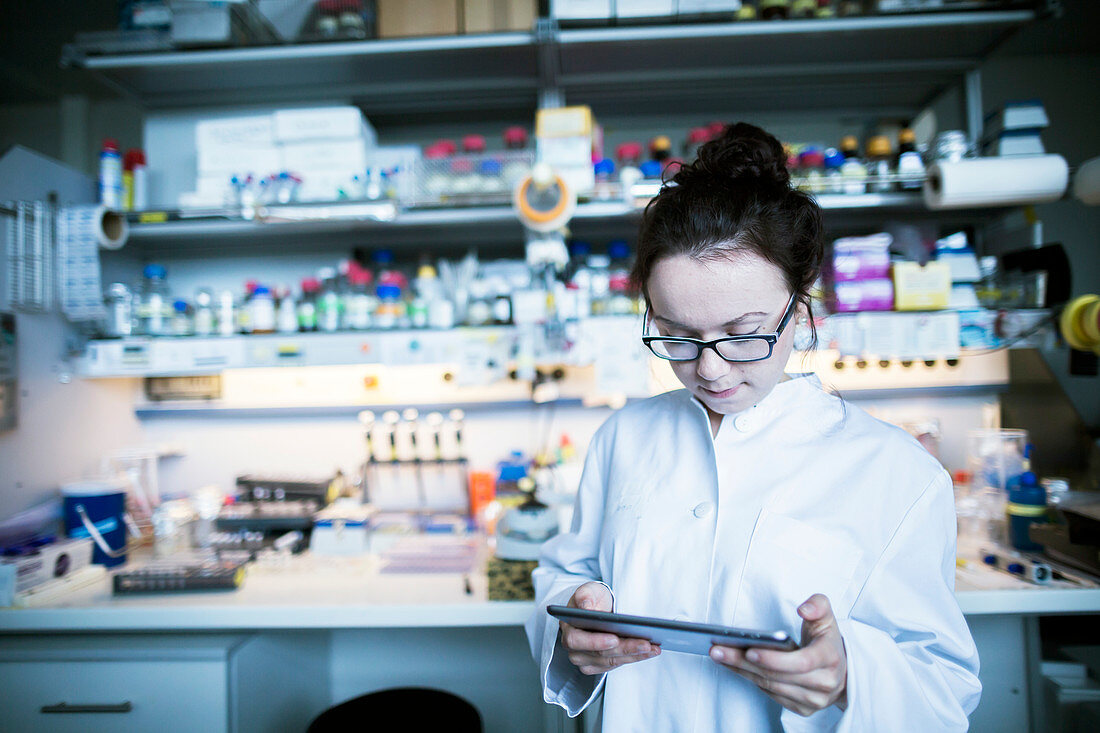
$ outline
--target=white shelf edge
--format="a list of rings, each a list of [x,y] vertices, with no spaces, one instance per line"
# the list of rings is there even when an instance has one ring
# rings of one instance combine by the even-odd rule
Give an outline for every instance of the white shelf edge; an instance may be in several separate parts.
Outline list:
[[[535,42],[532,33],[509,33],[445,36],[401,39],[373,39],[360,41],[298,44],[226,49],[200,50],[184,50],[153,53],[118,54],[98,56],[85,56],[72,60],[76,65],[90,70],[103,71],[142,68],[160,68],[282,61],[302,61],[318,59],[404,53],[425,53],[483,49],[497,49],[533,46]]]
[[[134,223],[130,225],[130,238],[134,240],[196,236],[257,236],[300,233],[417,227],[494,224],[519,226],[519,221],[509,205],[478,207],[398,210],[391,216],[356,217],[338,214],[325,219],[318,215],[312,218],[284,219],[202,218],[198,216],[156,223]],[[939,213],[926,208],[921,193],[893,192],[889,193],[835,194],[811,192],[823,212],[848,212],[871,213],[878,210],[889,212]],[[574,220],[631,219],[640,216],[649,199],[639,198],[634,206],[619,200],[591,200],[577,205]],[[313,204],[303,207],[315,211],[324,210],[324,204]],[[959,211],[946,211],[944,216],[958,216]],[[342,205],[336,204],[331,207],[339,213]],[[1007,208],[1002,206],[986,207],[992,210]]]
[[[765,36],[774,37],[795,35],[882,31],[921,28],[1004,25],[1009,26],[1025,23],[1036,19],[1036,12],[1029,10],[1006,10],[1002,11],[971,11],[867,16],[850,18],[790,20],[779,22],[749,22],[647,25],[606,28],[565,29],[560,31],[558,40],[563,46],[588,43],[613,44],[617,42],[627,42]]]

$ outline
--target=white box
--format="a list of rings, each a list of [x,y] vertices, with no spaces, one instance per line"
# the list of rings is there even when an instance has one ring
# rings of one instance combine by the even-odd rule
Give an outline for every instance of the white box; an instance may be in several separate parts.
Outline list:
[[[981,275],[977,258],[973,250],[969,248],[962,250],[939,250],[936,255],[936,261],[946,263],[950,270],[952,283],[974,283],[981,280]]]
[[[666,17],[675,15],[675,0],[615,0],[616,18]]]
[[[62,540],[39,548],[35,554],[3,559],[0,563],[14,567],[14,592],[20,593],[52,579],[66,576],[76,570],[90,566],[92,558],[92,542],[90,538]]]
[[[612,15],[612,0],[552,0],[552,14],[555,18],[576,20],[589,19],[609,19]]]
[[[576,194],[584,194],[592,190],[595,185],[594,169],[591,162],[592,150],[591,140],[587,138],[552,138],[537,140],[537,160],[550,162],[555,171]]]
[[[687,15],[708,13],[729,12],[735,12],[741,9],[742,4],[741,0],[679,0],[677,9],[679,15]]]
[[[983,154],[995,156],[1013,156],[1018,155],[1025,156],[1044,155],[1046,151],[1039,133],[1023,135],[1018,135],[1007,133],[983,148]]]
[[[351,187],[352,176],[358,174],[363,180],[363,173],[346,171],[308,171],[300,175],[302,182],[297,192],[297,200],[301,202],[329,202],[339,200],[343,191],[346,195]]]
[[[369,148],[377,145],[377,133],[358,108],[353,106],[335,106],[319,108],[278,110],[274,114],[274,135],[277,142],[284,143],[305,141],[359,139],[363,140]]]
[[[245,144],[235,145],[215,145],[211,144],[197,148],[197,174],[199,178],[222,176],[227,178],[233,175],[242,177],[251,174],[258,179],[280,171],[281,158],[278,149],[272,145],[260,147]]]
[[[1041,102],[1037,100],[1023,102],[1009,102],[1001,109],[987,116],[985,123],[988,135],[988,130],[1017,130],[1040,129],[1046,128],[1049,124],[1049,119]]]
[[[536,116],[536,160],[549,163],[567,184],[578,194],[586,193],[594,187],[595,181],[592,160],[595,139],[599,131],[588,106],[573,106],[561,108],[540,110]]]
[[[258,148],[271,147],[275,143],[273,121],[271,113],[236,117],[218,118],[198,121],[195,130],[196,149],[231,147],[241,145]]]
[[[196,180],[195,193],[204,200],[217,200],[223,202],[228,199],[231,192],[231,185],[230,176],[222,175],[208,175],[204,176],[199,176]]]
[[[319,141],[287,143],[279,147],[280,169],[305,177],[310,171],[345,171],[364,175],[367,167],[368,155],[368,144],[362,139]]]

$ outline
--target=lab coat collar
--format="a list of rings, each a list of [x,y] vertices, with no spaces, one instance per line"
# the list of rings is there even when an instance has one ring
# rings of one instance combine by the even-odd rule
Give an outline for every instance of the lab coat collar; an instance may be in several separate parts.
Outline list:
[[[788,379],[777,383],[768,394],[753,406],[737,413],[732,413],[724,416],[716,440],[735,434],[740,435],[755,432],[765,425],[786,413],[800,402],[825,394],[818,376],[813,372],[788,374]],[[696,397],[686,390],[684,390],[706,423],[710,435],[709,418],[705,405]]]

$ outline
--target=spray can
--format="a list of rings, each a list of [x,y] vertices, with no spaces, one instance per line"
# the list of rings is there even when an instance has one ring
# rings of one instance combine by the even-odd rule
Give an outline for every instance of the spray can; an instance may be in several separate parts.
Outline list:
[[[144,152],[140,149],[128,149],[123,160],[123,205],[125,210],[132,211],[143,211],[148,208],[147,179],[146,161]]]
[[[109,209],[116,211],[122,210],[123,202],[122,198],[123,190],[122,163],[117,140],[110,138],[104,139],[99,159],[99,197],[100,203]]]

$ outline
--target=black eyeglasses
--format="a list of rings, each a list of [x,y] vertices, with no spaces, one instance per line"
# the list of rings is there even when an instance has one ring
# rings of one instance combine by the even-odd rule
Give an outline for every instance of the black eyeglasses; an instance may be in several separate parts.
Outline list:
[[[796,298],[793,293],[775,332],[767,334],[754,334],[726,337],[710,341],[704,341],[683,337],[649,336],[643,334],[642,341],[655,356],[671,361],[692,361],[699,358],[704,348],[710,348],[728,362],[751,362],[765,360],[769,358],[784,329],[793,316],[796,304]],[[647,333],[649,326],[649,311],[647,307],[645,318],[645,328]]]

